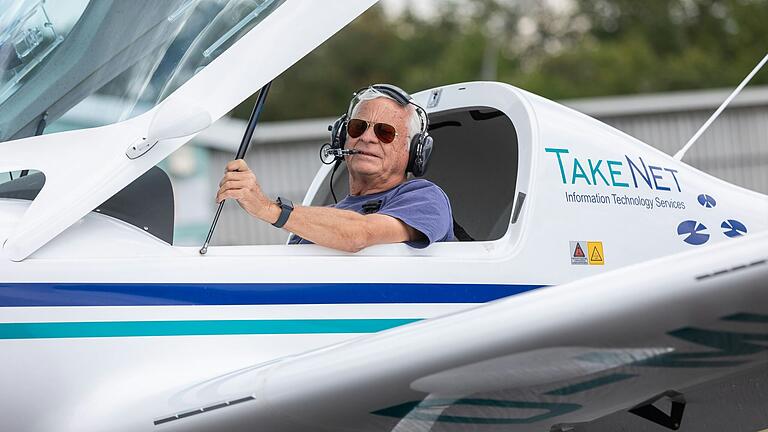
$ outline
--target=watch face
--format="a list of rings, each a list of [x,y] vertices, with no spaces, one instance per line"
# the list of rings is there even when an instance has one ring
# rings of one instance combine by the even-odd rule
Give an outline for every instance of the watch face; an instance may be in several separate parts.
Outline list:
[[[294,206],[290,200],[281,198],[282,197],[278,197],[277,201],[278,205],[282,208],[288,208],[293,209]]]

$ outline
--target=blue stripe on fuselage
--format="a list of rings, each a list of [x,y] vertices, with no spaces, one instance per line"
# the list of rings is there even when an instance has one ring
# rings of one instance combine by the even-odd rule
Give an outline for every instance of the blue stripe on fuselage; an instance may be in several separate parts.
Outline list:
[[[0,307],[81,306],[153,306],[176,305],[274,305],[305,304],[374,304],[425,303],[482,303],[536,289],[544,285],[456,284],[382,283],[16,283],[0,282]]]

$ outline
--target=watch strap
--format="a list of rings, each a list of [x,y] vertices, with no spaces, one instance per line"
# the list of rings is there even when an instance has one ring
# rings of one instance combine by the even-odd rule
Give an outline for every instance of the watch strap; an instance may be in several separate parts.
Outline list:
[[[277,200],[277,204],[281,207],[281,212],[276,222],[272,224],[274,226],[278,228],[282,228],[288,220],[290,215],[294,208],[292,201],[278,196]]]

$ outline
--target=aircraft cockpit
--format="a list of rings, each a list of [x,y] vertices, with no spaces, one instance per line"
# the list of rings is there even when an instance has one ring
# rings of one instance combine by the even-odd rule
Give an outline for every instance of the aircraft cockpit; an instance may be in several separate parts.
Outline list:
[[[469,248],[467,242],[482,244],[495,243],[510,233],[520,233],[520,227],[517,223],[524,205],[526,196],[525,190],[518,187],[520,181],[526,181],[526,174],[530,169],[530,163],[521,163],[521,149],[517,125],[522,125],[525,132],[525,122],[513,122],[505,112],[496,107],[470,104],[430,112],[430,133],[435,141],[435,148],[425,178],[439,185],[449,197],[453,212],[456,241],[452,244],[439,243],[426,250],[415,250],[404,245],[379,245],[373,253],[396,256],[409,255],[475,254],[483,249]],[[154,167],[93,210],[91,214],[106,215],[128,224],[167,244],[174,245],[174,214],[178,211],[171,181],[165,171],[158,167]],[[32,201],[45,184],[45,174],[33,172],[29,175],[0,185],[0,198]],[[329,182],[331,174],[329,167],[322,167],[308,191],[304,204],[319,206],[330,205],[333,201]],[[333,189],[338,197],[348,194],[346,167],[343,163],[334,177]],[[248,254],[276,253],[275,249],[256,246],[225,246],[226,253]],[[278,254],[337,254],[311,245],[307,248],[292,246]],[[445,87],[444,91],[474,92]],[[530,147],[523,145],[522,152],[530,152]],[[234,211],[241,211],[237,206],[233,206]],[[480,90],[488,84],[480,84]],[[519,173],[521,165],[524,173]]]
[[[449,197],[454,215],[454,231],[458,241],[491,241],[500,239],[507,231],[512,215],[516,189],[518,158],[517,132],[511,120],[500,110],[487,107],[466,107],[430,113],[430,135],[434,138],[435,146],[425,178],[440,186]],[[340,197],[348,193],[346,168],[342,165],[334,178],[333,188]],[[330,185],[317,190],[311,201],[312,205],[329,205],[333,203]],[[518,205],[522,205],[525,195],[519,196]],[[328,185],[330,180],[323,180],[320,185]]]
[[[9,161],[0,159],[12,181],[0,180],[0,197],[17,209],[1,234],[9,236],[9,245],[17,244],[14,259],[21,260],[50,241],[60,246],[45,251],[61,257],[65,241],[53,239],[79,220],[88,226],[105,214],[128,226],[113,227],[115,254],[131,253],[118,244],[134,244],[137,239],[159,240],[152,253],[186,253],[184,246],[165,252],[161,249],[173,243],[174,221],[180,211],[167,175],[157,166],[188,141],[193,134],[175,135],[137,159],[125,155],[131,143],[146,136],[156,115],[200,100],[199,109],[215,121],[365,9],[362,4],[352,10],[330,5],[325,13],[331,25],[317,26],[319,32],[310,38],[296,40],[290,49],[264,43],[282,35],[283,26],[262,26],[263,32],[250,31],[273,16],[280,23],[309,6],[280,0],[177,0],[165,2],[68,2],[65,11],[58,2],[16,0],[0,16],[0,148],[9,141],[7,149],[35,146],[35,157]],[[426,178],[441,186],[450,199],[459,240],[416,251],[404,245],[380,245],[370,254],[424,256],[482,254],[520,239],[519,221],[531,180],[532,124],[523,98],[515,88],[494,83],[467,83],[432,89],[413,95],[427,110],[435,147]],[[332,254],[318,247],[286,247],[271,244],[268,248],[217,246],[225,254]],[[330,167],[322,167],[309,187],[304,205],[325,205],[332,202],[329,185]],[[346,177],[343,164],[334,181],[335,194],[346,194]],[[79,118],[88,111],[87,124],[69,125],[66,119]],[[112,171],[94,172],[94,168],[107,160]],[[82,240],[74,235],[68,244]],[[59,209],[68,209],[65,217]]]

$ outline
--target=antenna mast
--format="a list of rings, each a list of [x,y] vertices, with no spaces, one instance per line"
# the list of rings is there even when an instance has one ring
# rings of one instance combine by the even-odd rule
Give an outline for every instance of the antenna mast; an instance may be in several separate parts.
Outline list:
[[[719,116],[722,112],[730,103],[743,89],[748,83],[768,61],[768,53],[752,71],[731,94],[720,106],[708,120],[685,145],[685,146],[672,157],[680,162],[685,154],[690,148]]]

